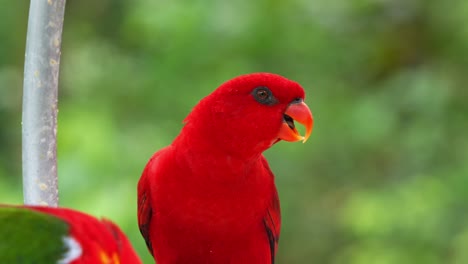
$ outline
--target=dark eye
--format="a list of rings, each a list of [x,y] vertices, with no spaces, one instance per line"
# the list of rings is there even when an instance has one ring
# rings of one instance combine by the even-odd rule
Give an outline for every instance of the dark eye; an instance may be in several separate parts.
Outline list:
[[[264,100],[268,99],[269,95],[268,91],[264,89],[258,89],[256,92],[256,96],[258,99],[263,101]]]
[[[273,96],[271,91],[267,87],[261,86],[256,88],[255,88],[252,93],[256,101],[262,104],[271,105],[275,104],[277,102],[275,97]]]

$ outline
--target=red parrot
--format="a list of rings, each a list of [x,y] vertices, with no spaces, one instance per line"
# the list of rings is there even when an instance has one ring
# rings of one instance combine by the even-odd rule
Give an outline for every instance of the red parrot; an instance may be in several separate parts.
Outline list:
[[[89,215],[70,209],[39,206],[16,206],[0,205],[0,263],[17,264],[27,263],[46,264],[56,263],[61,264],[139,264],[142,263],[127,238],[118,226],[108,220],[99,220]]]
[[[311,133],[313,125],[313,117],[308,107],[304,102],[305,92],[299,84],[281,76],[269,73],[255,73],[240,76],[226,82],[198,103],[187,117],[180,133],[171,144],[155,153],[146,165],[138,184],[138,221],[140,230],[150,251],[158,264],[273,264],[277,249],[281,223],[279,201],[273,175],[265,158],[261,153],[280,140],[291,141],[307,140]],[[295,127],[294,121],[303,124],[306,129],[305,136],[301,136]]]

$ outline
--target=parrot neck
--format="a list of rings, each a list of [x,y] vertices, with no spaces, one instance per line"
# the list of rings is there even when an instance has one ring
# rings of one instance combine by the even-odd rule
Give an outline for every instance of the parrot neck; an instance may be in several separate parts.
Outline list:
[[[246,142],[235,143],[229,140],[225,140],[221,138],[216,138],[210,137],[210,140],[203,134],[191,133],[182,133],[174,140],[173,145],[176,146],[180,146],[186,150],[189,155],[199,156],[206,160],[208,156],[211,160],[215,160],[219,157],[229,157],[233,160],[237,160],[240,162],[247,162],[250,160],[257,160],[263,151],[258,151],[253,148],[249,148]]]
[[[245,175],[252,175],[256,174],[251,170],[255,170],[262,155],[262,151],[255,151],[237,148],[243,144],[233,144],[228,141],[224,143],[219,143],[215,140],[209,140],[203,135],[187,131],[187,133],[181,133],[175,140],[172,145],[176,151],[182,165],[189,167],[192,172],[204,172],[202,175],[186,174],[194,176],[194,180],[206,179],[210,182],[214,183],[218,182],[222,185],[229,184],[233,186],[239,185],[239,188],[244,188],[243,185],[248,184],[248,180]],[[223,171],[223,177],[219,177],[219,171]]]
[[[277,140],[276,138],[269,140],[260,140],[257,133],[241,129],[237,127],[232,127],[230,120],[221,120],[217,119],[215,123],[209,118],[197,117],[196,120],[192,119],[186,123],[178,137],[174,140],[173,145],[179,145],[189,149],[194,153],[199,153],[203,156],[228,156],[246,162],[249,160],[257,160],[263,152],[272,146]]]

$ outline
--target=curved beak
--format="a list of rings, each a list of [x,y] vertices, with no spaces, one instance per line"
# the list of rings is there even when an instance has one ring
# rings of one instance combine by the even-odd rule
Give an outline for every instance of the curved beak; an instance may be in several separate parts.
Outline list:
[[[302,140],[304,144],[311,134],[313,126],[313,117],[311,112],[308,106],[302,101],[300,102],[295,102],[290,104],[286,110],[283,116],[283,122],[281,126],[278,138],[286,141],[293,142]],[[305,126],[306,131],[304,136],[301,136],[295,127],[295,121]]]

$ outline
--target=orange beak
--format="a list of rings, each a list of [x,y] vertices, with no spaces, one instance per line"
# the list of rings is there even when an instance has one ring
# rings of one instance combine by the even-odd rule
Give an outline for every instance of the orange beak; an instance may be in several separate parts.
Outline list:
[[[313,126],[313,119],[312,114],[308,106],[303,102],[293,103],[289,105],[284,114],[284,119],[279,132],[278,138],[286,141],[293,142],[302,140],[304,144],[311,134]],[[305,126],[306,130],[305,135],[301,136],[295,127],[294,121],[295,121]]]

